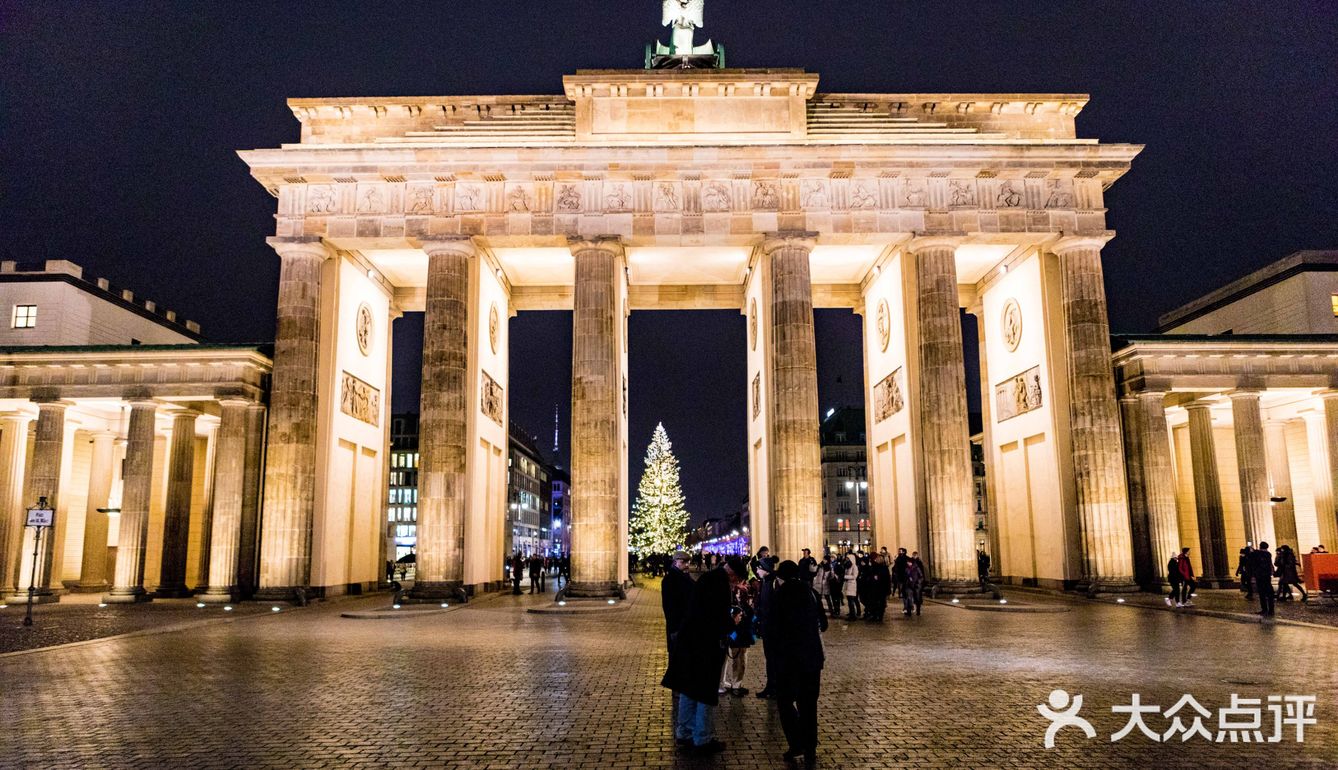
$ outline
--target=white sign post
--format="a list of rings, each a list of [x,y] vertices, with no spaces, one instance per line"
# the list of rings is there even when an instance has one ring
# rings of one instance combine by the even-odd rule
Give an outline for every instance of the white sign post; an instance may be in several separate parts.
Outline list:
[[[34,507],[27,509],[26,526],[34,527],[34,546],[32,571],[28,593],[27,607],[23,625],[32,626],[32,610],[37,581],[41,534],[43,529],[53,527],[54,523],[54,510],[48,507],[47,498],[42,495]]]

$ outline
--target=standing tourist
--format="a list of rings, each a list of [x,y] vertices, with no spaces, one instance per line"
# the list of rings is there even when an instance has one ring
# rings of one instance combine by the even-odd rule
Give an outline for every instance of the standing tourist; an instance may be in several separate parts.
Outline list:
[[[1293,585],[1301,594],[1301,602],[1308,603],[1308,596],[1300,579],[1297,558],[1294,552],[1288,544],[1278,545],[1275,561],[1276,570],[1279,580],[1279,599],[1283,601],[1291,601],[1294,597],[1292,591]]]
[[[821,673],[825,659],[821,635],[829,626],[817,597],[795,562],[785,561],[778,568],[780,583],[776,593],[771,622],[773,654],[776,660],[774,687],[778,714],[789,747],[783,756],[786,761],[792,761],[801,755],[809,767],[815,765],[817,741],[817,705],[821,684]]]
[[[889,570],[882,553],[873,554],[872,563],[868,569],[866,617],[872,622],[883,622],[889,595],[891,579]]]
[[[1166,578],[1169,588],[1169,594],[1165,599],[1165,603],[1170,607],[1180,606],[1180,592],[1183,579],[1181,575],[1178,555],[1174,555],[1168,562],[1166,568]]]
[[[1275,593],[1272,580],[1273,564],[1273,557],[1267,542],[1260,542],[1257,549],[1252,549],[1249,555],[1249,573],[1253,578],[1260,602],[1260,615],[1267,617],[1273,616],[1275,612]]]
[[[909,558],[907,562],[905,580],[902,591],[903,616],[912,616],[912,610],[916,616],[920,615],[923,596],[923,586],[925,579],[925,575],[923,571],[923,563],[918,557],[918,551],[915,557]]]
[[[844,581],[843,577],[844,565],[838,558],[834,558],[829,555],[825,560],[827,567],[827,582],[825,588],[825,593],[830,613],[833,618],[839,618],[844,603],[843,592]]]
[[[989,579],[991,560],[989,555],[982,549],[978,549],[977,554],[977,564],[979,581],[982,588],[989,588]]]
[[[732,586],[733,602],[731,609],[731,617],[733,628],[726,639],[726,659],[721,679],[720,694],[729,693],[737,697],[743,697],[749,690],[741,685],[745,674],[748,648],[754,644],[753,615],[749,587],[740,581]],[[741,559],[739,559],[740,572],[744,570]]]
[[[848,552],[845,558],[845,570],[843,576],[843,590],[848,606],[847,620],[854,620],[861,615],[860,601],[858,595],[858,581],[860,572],[854,552]]]
[[[1249,601],[1253,599],[1254,583],[1251,570],[1253,561],[1252,554],[1254,550],[1249,543],[1238,553],[1238,565],[1234,573],[1240,580],[1240,590],[1246,594],[1245,599]],[[1272,568],[1270,563],[1269,569],[1270,573]]]
[[[520,585],[522,573],[524,569],[525,561],[520,551],[517,549],[511,561],[511,578],[513,586],[512,595],[521,595]]]
[[[905,581],[906,570],[906,566],[909,561],[909,557],[906,548],[898,548],[897,555],[891,566],[892,588],[894,594],[902,593]]]
[[[678,708],[675,735],[679,747],[692,749],[702,756],[718,753],[724,749],[724,743],[716,739],[714,733],[713,710],[718,704],[718,686],[725,657],[724,641],[733,628],[730,615],[731,586],[739,581],[740,576],[727,565],[703,574],[694,585],[685,616],[673,643],[673,649],[662,685],[677,694]],[[742,572],[743,566],[737,563],[733,566]]]
[[[528,563],[529,577],[530,583],[529,594],[544,593],[544,559],[540,554],[536,553],[530,556]]]
[[[800,573],[800,578],[806,581],[811,585],[817,570],[817,560],[812,557],[810,549],[804,547],[802,550],[803,557],[798,561],[798,566]]]
[[[762,641],[762,650],[764,658],[764,685],[755,696],[763,699],[772,697],[773,692],[770,686],[772,665],[767,640],[767,626],[772,598],[775,587],[775,557],[762,555],[759,551],[760,557],[755,567],[755,571],[759,578],[759,582],[754,617],[754,632]]]

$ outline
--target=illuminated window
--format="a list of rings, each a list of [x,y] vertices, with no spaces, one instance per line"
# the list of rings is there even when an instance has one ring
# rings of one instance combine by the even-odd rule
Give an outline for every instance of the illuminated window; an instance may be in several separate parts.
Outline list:
[[[1338,294],[1331,294],[1331,309],[1335,317],[1338,317]],[[16,314],[16,320],[17,318],[18,307],[17,305],[15,310]],[[17,320],[16,325],[17,327]]]
[[[12,324],[12,328],[34,328],[36,324],[37,305],[16,305],[13,307]],[[1338,298],[1334,301],[1338,302]]]

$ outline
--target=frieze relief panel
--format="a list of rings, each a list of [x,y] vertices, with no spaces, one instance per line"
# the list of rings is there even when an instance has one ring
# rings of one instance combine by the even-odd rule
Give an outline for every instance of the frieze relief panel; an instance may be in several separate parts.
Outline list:
[[[1040,367],[1036,366],[1022,373],[1009,378],[995,386],[996,408],[997,421],[1002,422],[1017,416],[1039,409],[1043,404],[1043,393],[1040,378]]]
[[[499,425],[504,425],[503,410],[503,399],[504,395],[502,387],[486,372],[481,372],[480,403],[480,408],[483,413]]]
[[[902,411],[905,405],[902,384],[902,368],[898,368],[878,382],[874,387],[874,397],[875,423],[879,423]]]
[[[379,427],[380,409],[380,393],[378,389],[347,372],[342,372],[340,407],[342,413],[375,427]]]

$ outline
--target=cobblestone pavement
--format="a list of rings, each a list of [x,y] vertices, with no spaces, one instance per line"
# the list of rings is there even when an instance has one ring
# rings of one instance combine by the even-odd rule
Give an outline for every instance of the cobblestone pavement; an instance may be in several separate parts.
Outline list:
[[[341,602],[250,620],[0,658],[0,765],[7,767],[626,767],[780,767],[783,745],[772,705],[752,697],[726,699],[718,713],[718,735],[730,744],[723,757],[704,761],[675,753],[668,716],[669,695],[657,685],[665,662],[657,592],[634,591],[630,610],[589,616],[534,615],[521,610],[544,597],[494,597],[430,617],[382,621],[339,619],[349,607],[385,605],[384,596]],[[819,765],[827,767],[1334,767],[1338,759],[1338,633],[1325,629],[1253,625],[1106,604],[1075,602],[1069,612],[1047,614],[983,612],[927,603],[924,617],[908,620],[895,613],[886,625],[835,623],[827,635]],[[1137,733],[1111,743],[1126,719],[1109,711],[1136,692],[1165,710],[1187,692],[1215,713],[1235,692],[1247,697],[1313,693],[1320,702],[1304,744],[1216,744],[1198,738],[1158,743]],[[1035,710],[1056,687],[1084,696],[1082,713],[1098,731],[1090,741],[1074,728],[1062,730],[1052,751],[1041,746],[1048,722]],[[761,650],[751,650],[746,685],[760,687]],[[1148,725],[1163,732],[1170,721],[1153,714]]]
[[[1294,601],[1279,601],[1275,603],[1275,619],[1338,627],[1338,602],[1333,598],[1322,596],[1315,592],[1310,592],[1308,603],[1299,602],[1299,593]],[[1259,622],[1258,612],[1260,608],[1257,598],[1247,600],[1244,593],[1236,589],[1199,590],[1194,599],[1196,611],[1232,614],[1240,620]],[[1165,597],[1143,593],[1131,595],[1129,600],[1144,605],[1171,611],[1164,603]]]
[[[59,603],[35,605],[33,610],[34,624],[26,627],[21,624],[27,608],[22,604],[11,604],[0,609],[0,654],[84,641],[129,633],[149,631],[207,620],[219,620],[268,612],[270,607],[253,604],[239,604],[227,611],[217,604],[199,608],[193,599],[156,600],[148,604],[134,605],[113,604],[99,607],[100,596],[83,594],[63,597]]]

